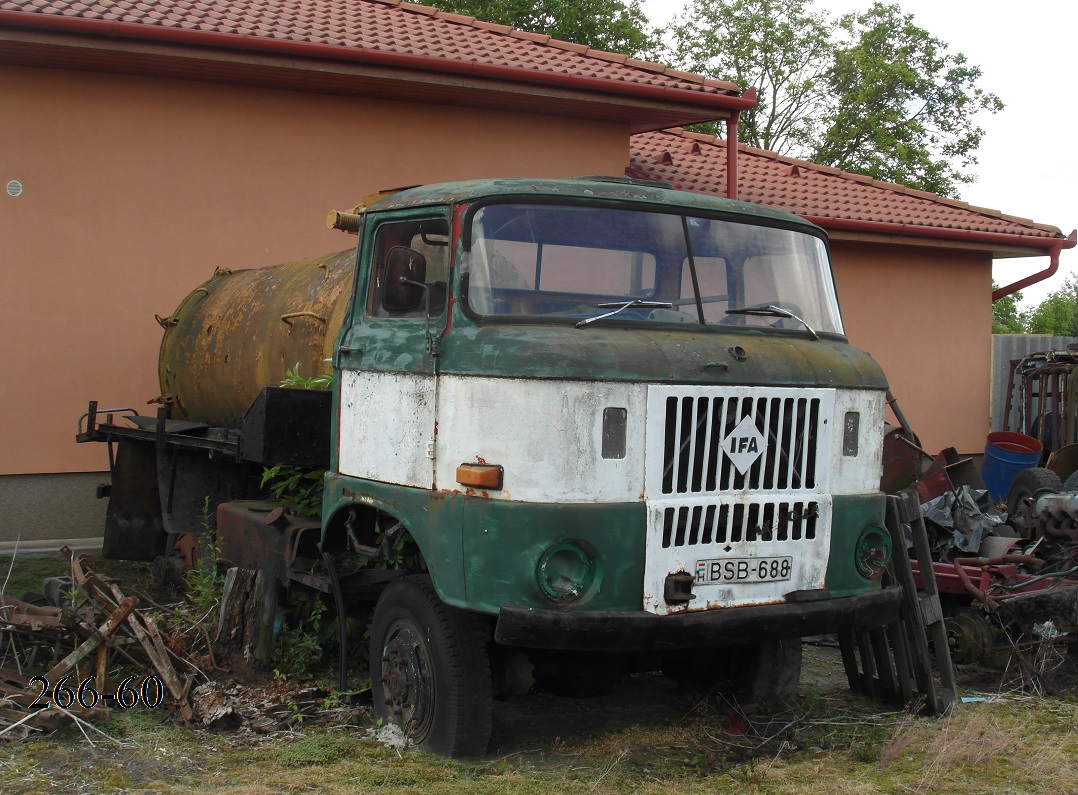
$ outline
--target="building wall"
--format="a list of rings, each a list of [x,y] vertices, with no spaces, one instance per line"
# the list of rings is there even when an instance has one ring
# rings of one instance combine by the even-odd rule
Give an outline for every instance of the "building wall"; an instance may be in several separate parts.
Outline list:
[[[833,260],[846,329],[852,343],[872,354],[887,374],[894,396],[926,450],[934,453],[946,447],[955,447],[962,454],[982,453],[989,430],[991,366],[991,262],[990,255],[950,250],[848,242],[832,241]]]
[[[376,190],[427,182],[496,176],[561,177],[582,174],[622,174],[628,155],[628,130],[618,125],[526,114],[410,104],[130,76],[0,67],[0,185],[17,178],[25,188],[18,198],[0,193],[0,238],[3,242],[0,300],[0,475],[101,470],[107,465],[103,445],[75,445],[75,421],[93,398],[103,407],[128,406],[152,413],[146,402],[158,395],[156,360],[161,331],[153,315],[169,316],[182,297],[220,267],[249,268],[346,249],[355,238],[324,228],[328,209],[348,209]]]

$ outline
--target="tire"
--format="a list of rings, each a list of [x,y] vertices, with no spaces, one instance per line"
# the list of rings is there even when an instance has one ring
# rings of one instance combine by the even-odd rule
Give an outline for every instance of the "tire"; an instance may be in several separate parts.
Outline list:
[[[1033,538],[1038,525],[1037,518],[1033,512],[1033,506],[1038,496],[1043,493],[1057,493],[1063,491],[1064,487],[1057,473],[1045,468],[1031,468],[1019,472],[1013,480],[1007,496],[1008,522],[1020,535],[1027,539]]]
[[[747,645],[694,651],[674,660],[664,668],[664,673],[679,681],[682,685],[731,698],[745,711],[761,710],[768,705],[779,705],[796,691],[800,678],[802,659],[802,650],[800,637]]]
[[[475,616],[442,603],[428,576],[407,576],[388,584],[376,605],[371,633],[370,652],[373,703],[375,716],[398,727],[422,749],[441,756],[456,757],[480,756],[486,752],[492,732],[492,680],[484,633]]]

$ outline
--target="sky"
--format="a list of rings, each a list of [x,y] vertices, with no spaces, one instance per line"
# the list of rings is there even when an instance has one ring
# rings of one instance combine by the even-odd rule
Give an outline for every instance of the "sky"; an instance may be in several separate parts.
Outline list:
[[[915,17],[913,22],[947,44],[951,52],[960,52],[983,71],[980,86],[998,95],[1007,107],[996,114],[983,114],[979,121],[985,132],[977,156],[979,163],[970,169],[977,181],[959,187],[959,197],[968,203],[1058,227],[1066,235],[1078,225],[1078,147],[1071,136],[1078,120],[1078,104],[1068,80],[1075,74],[1074,61],[1078,44],[1073,35],[1078,26],[1078,4],[1064,0],[1026,0],[1021,4],[959,0],[890,0]],[[1078,272],[1078,247],[1063,251],[1057,275],[1023,291],[1022,308],[1032,307],[1061,286],[1066,276]],[[993,279],[1003,286],[1048,267],[1048,257],[996,260]],[[641,7],[654,25],[665,24],[685,6],[685,0],[642,0]],[[835,15],[868,9],[872,0],[815,0],[813,8]]]

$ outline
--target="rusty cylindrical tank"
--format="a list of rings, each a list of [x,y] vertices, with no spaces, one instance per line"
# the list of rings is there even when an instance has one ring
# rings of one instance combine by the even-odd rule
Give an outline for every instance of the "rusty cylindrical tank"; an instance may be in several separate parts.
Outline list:
[[[159,356],[159,377],[162,401],[172,404],[172,417],[236,428],[242,415],[264,386],[277,385],[298,362],[301,376],[308,377],[330,371],[329,359],[345,314],[353,276],[355,249],[329,255],[252,270],[220,271],[185,297],[171,317],[160,320],[165,329]]]

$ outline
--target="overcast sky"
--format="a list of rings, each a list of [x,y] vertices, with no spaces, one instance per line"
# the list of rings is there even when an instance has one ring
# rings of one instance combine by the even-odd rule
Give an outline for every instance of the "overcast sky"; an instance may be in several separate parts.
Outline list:
[[[950,51],[965,53],[969,62],[982,68],[982,87],[997,94],[1007,106],[1003,111],[980,119],[986,134],[979,149],[975,183],[959,187],[961,200],[1058,227],[1065,235],[1078,225],[1078,146],[1073,135],[1078,109],[1071,82],[1075,73],[1074,61],[1078,56],[1078,4],[1064,0],[1026,0],[1020,4],[955,0],[894,0],[906,12],[914,15],[915,23],[948,44]],[[1078,248],[1063,251],[1058,275],[1023,291],[1023,306],[1034,305],[1060,286],[1067,275],[1078,270]],[[1002,286],[1048,267],[1048,257],[996,260],[994,279]],[[654,24],[664,24],[685,6],[684,0],[642,0],[642,7]],[[836,14],[869,8],[871,0],[815,0],[815,8]]]

